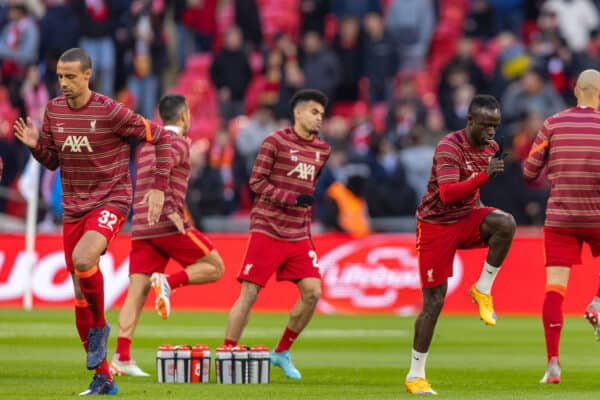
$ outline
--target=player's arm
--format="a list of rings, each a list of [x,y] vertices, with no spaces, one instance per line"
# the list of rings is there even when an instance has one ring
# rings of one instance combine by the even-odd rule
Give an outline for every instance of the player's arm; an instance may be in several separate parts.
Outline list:
[[[55,170],[59,165],[58,149],[53,140],[50,131],[50,124],[46,110],[44,117],[41,135],[29,116],[26,122],[21,118],[16,120],[13,127],[15,136],[29,148],[32,154],[42,165],[51,170]]]
[[[264,197],[271,202],[287,206],[293,206],[298,205],[298,195],[294,193],[278,187],[272,184],[269,178],[277,156],[277,151],[276,142],[272,137],[268,136],[263,142],[255,161],[249,182],[250,189],[258,195]]]
[[[547,119],[538,132],[527,158],[524,163],[522,168],[523,178],[527,181],[532,181],[538,178],[546,163],[549,152],[549,141],[550,131],[548,121]]]
[[[489,180],[488,171],[481,171],[474,176],[464,181],[459,181],[460,177],[460,168],[461,158],[457,151],[452,145],[443,142],[438,145],[435,155],[437,169],[436,174],[440,192],[440,198],[444,204],[448,204],[458,202],[470,197],[482,186]]]
[[[185,233],[183,222],[183,216],[177,213],[177,206],[171,186],[170,185],[165,194],[165,203],[163,211],[171,222],[175,225],[180,233]],[[171,154],[173,165],[174,166],[178,165],[188,158],[189,160],[189,147],[181,140],[173,140],[172,143]]]

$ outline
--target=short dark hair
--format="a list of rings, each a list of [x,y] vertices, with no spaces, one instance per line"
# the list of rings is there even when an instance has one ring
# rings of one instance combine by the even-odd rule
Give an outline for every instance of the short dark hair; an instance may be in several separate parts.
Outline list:
[[[92,68],[92,62],[90,57],[87,52],[80,48],[71,48],[62,53],[58,61],[61,62],[80,62],[81,67],[83,71],[87,70]]]
[[[178,118],[181,112],[187,105],[185,97],[181,95],[177,94],[167,94],[160,99],[158,109],[159,107],[159,111],[160,117],[164,124],[171,123],[175,122]]]
[[[320,104],[325,108],[327,107],[328,103],[328,99],[326,95],[322,91],[314,89],[302,89],[295,93],[290,101],[290,109],[293,118],[293,112],[299,103],[310,101],[314,101]]]
[[[470,104],[468,109],[468,113],[470,114],[477,110],[496,110],[496,109],[500,110],[500,105],[498,101],[494,96],[488,95],[475,95],[472,100]]]

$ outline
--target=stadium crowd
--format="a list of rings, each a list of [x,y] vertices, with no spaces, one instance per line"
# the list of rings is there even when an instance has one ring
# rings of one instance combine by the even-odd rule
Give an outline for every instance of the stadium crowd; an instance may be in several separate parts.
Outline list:
[[[26,0],[7,0],[0,3],[0,157],[5,161],[0,191],[0,212],[24,219],[25,205],[18,184],[27,173],[28,151],[14,138],[11,127],[19,115],[30,115],[39,126],[47,99],[59,94],[55,71],[58,56],[68,48],[80,46],[91,54],[95,70],[94,89],[121,101],[148,118],[154,118],[156,105],[162,92],[185,94],[192,114],[192,174],[187,199],[189,212],[198,227],[207,215],[247,215],[253,201],[247,180],[263,137],[279,127],[289,126],[288,101],[297,88],[309,87],[324,91],[331,100],[322,136],[332,147],[332,155],[317,184],[315,217],[330,229],[352,231],[354,224],[338,217],[350,200],[364,205],[370,217],[412,216],[426,188],[435,146],[441,135],[466,126],[467,107],[476,93],[489,93],[501,100],[502,122],[496,138],[508,153],[505,173],[481,189],[482,201],[512,214],[520,225],[542,225],[549,186],[543,177],[528,185],[521,177],[521,166],[544,119],[574,102],[572,90],[579,71],[600,66],[599,0]],[[42,219],[55,223],[61,220],[61,189],[57,171],[43,171],[40,190]],[[346,190],[332,190],[341,184]]]

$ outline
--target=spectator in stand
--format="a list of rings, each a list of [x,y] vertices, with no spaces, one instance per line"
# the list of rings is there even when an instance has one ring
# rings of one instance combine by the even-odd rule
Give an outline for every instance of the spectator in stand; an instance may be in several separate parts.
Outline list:
[[[396,43],[396,47],[399,62],[398,67],[400,71],[417,71],[422,69],[425,64],[425,58],[427,54],[435,25],[435,17],[434,8],[432,0],[392,0],[388,8],[386,20],[386,25]]]
[[[495,68],[491,86],[491,92],[496,97],[501,97],[508,85],[514,80],[520,77],[530,66],[531,61],[524,46],[515,35],[509,32],[502,32],[494,39],[499,49]]]
[[[468,111],[469,105],[473,98],[476,92],[475,88],[470,83],[463,83],[452,92],[452,102],[449,109],[447,110],[448,114],[445,116],[446,120],[446,126],[450,131],[459,130],[467,123]]]
[[[12,104],[22,105],[22,101],[20,98],[20,89],[22,81],[26,74],[27,65],[37,62],[39,49],[39,31],[34,19],[30,16],[27,8],[23,2],[19,2],[10,3],[8,11],[8,17],[9,21],[0,34],[0,56],[1,66],[0,71],[2,79],[2,83],[8,86]]]
[[[567,44],[577,57],[582,57],[589,43],[591,32],[597,29],[600,21],[598,11],[591,0],[548,0],[543,7],[543,11],[553,12],[557,17],[561,33],[565,39]]]
[[[530,69],[518,80],[512,83],[506,90],[502,98],[502,113],[505,123],[511,123],[516,122],[522,112],[536,110],[543,113],[544,117],[546,118],[562,110],[565,106],[564,102],[553,86],[546,81],[543,76],[543,72],[532,69]]]
[[[239,28],[234,26],[227,31],[225,35],[223,50],[216,54],[210,70],[211,78],[218,91],[219,104],[221,117],[227,121],[234,117],[244,113],[244,100],[245,92],[251,80],[252,74],[247,55],[243,49],[243,37]]]
[[[183,25],[178,27],[178,33],[180,44],[186,50],[185,59],[189,54],[187,51],[187,39],[191,37],[193,52],[209,52],[213,49],[213,44],[217,31],[216,13],[218,0],[185,0],[185,5],[178,2],[183,0],[178,0],[176,11],[181,12],[181,24]],[[181,64],[182,54],[179,54]],[[186,37],[186,41],[181,39]]]
[[[270,104],[262,103],[254,113],[250,120],[240,131],[236,141],[236,156],[240,158],[244,166],[245,177],[249,178],[252,168],[261,145],[266,136],[271,132],[277,129],[275,121],[274,107]]]
[[[425,124],[426,110],[420,100],[413,98],[398,98],[390,108],[386,120],[386,124],[387,130],[385,135],[387,140],[395,145],[399,149],[403,147],[410,131],[417,124]]]
[[[456,54],[450,61],[443,70],[440,80],[440,86],[439,91],[443,92],[447,89],[449,73],[459,68],[466,72],[468,80],[475,88],[478,93],[486,92],[488,89],[488,83],[482,70],[477,63],[474,58],[475,51],[474,46],[474,42],[472,38],[463,36],[459,41],[457,47]]]
[[[363,58],[364,74],[369,81],[370,95],[370,102],[375,103],[385,101],[389,99],[393,79],[397,70],[397,55],[394,42],[385,27],[383,17],[378,13],[373,12],[366,15],[364,22],[365,35],[363,48]]]
[[[304,73],[305,80],[304,85],[308,87],[322,91],[328,98],[333,99],[342,74],[342,67],[335,53],[324,44],[320,35],[316,32],[305,32],[303,39],[303,53],[300,59],[300,65]]]
[[[225,129],[220,129],[216,134],[209,150],[208,157],[208,161],[211,167],[220,172],[223,184],[223,204],[224,214],[229,214],[237,208],[237,200],[235,190],[236,186],[235,177],[235,144],[232,139],[230,133]]]
[[[520,37],[522,32],[522,27],[524,19],[524,8],[525,0],[488,0],[493,10],[495,31],[498,32],[510,31],[517,36]]]
[[[302,23],[301,28],[301,33],[312,31],[318,32],[323,37],[325,33],[325,20],[327,15],[331,9],[331,0],[300,0],[300,10]]]
[[[276,105],[275,113],[278,120],[289,116],[289,103],[294,93],[305,85],[305,76],[299,64],[298,55],[298,49],[296,45],[287,34],[276,35],[276,47],[268,53],[266,78],[267,80],[266,88],[269,93],[276,93],[272,103]]]
[[[27,70],[26,78],[21,88],[21,97],[23,98],[25,106],[26,114],[30,116],[36,126],[41,127],[44,113],[46,105],[50,97],[47,89],[41,78],[41,74],[38,65],[30,65]]]
[[[115,23],[127,9],[128,5],[126,1],[112,0],[72,0],[71,4],[78,16],[80,31],[80,41],[79,46],[90,55],[94,69],[93,83],[95,91],[112,98],[115,88],[115,80],[116,56],[113,38],[116,27]]]
[[[377,217],[413,215],[416,210],[417,202],[416,194],[414,190],[407,181],[405,169],[398,159],[398,154],[393,144],[383,137],[375,134],[372,139],[369,161],[371,173],[367,183],[366,196],[370,217]]]
[[[262,29],[260,17],[256,0],[235,0],[234,6],[235,20],[235,24],[240,28],[246,42],[251,44],[256,49],[260,50],[262,44]]]
[[[381,0],[331,0],[331,9],[338,19],[347,16],[354,16],[361,22],[367,14],[371,12],[382,13]]]
[[[426,192],[434,154],[435,146],[426,143],[428,134],[427,129],[421,125],[415,125],[409,134],[408,141],[406,147],[399,152],[398,157],[399,161],[405,169],[407,178],[409,184],[415,192],[417,201],[420,201]]]
[[[471,0],[470,2],[469,13],[464,24],[464,33],[469,36],[484,40],[491,39],[496,33],[494,21],[494,14],[489,0]]]
[[[77,16],[67,0],[46,0],[46,12],[39,24],[41,41],[40,42],[40,48],[41,60],[46,66],[44,75],[45,83],[49,91],[50,96],[54,97],[58,95],[58,81],[56,75],[56,68],[57,60],[64,51],[78,46],[79,38],[79,25],[77,21]]]
[[[359,94],[359,82],[364,73],[362,52],[363,53],[359,20],[355,17],[351,16],[347,16],[342,18],[340,22],[339,33],[334,42],[333,49],[342,65],[340,82],[335,95],[336,101],[344,101],[353,102],[358,100]]]
[[[198,140],[192,146],[190,150],[191,175],[186,198],[186,203],[191,214],[195,227],[200,230],[203,228],[202,220],[204,216],[219,215],[225,215],[225,206],[223,180],[220,171],[212,167],[208,161],[208,151],[209,145],[207,140]]]
[[[368,209],[365,199],[369,170],[367,166],[363,164],[350,164],[345,167],[345,173],[346,177],[344,181],[334,181],[327,189],[320,214],[321,216],[321,221],[327,229],[350,234],[353,238],[363,238],[371,233]]]
[[[125,41],[127,50],[125,60],[132,60],[127,63],[128,75],[127,86],[135,99],[135,110],[148,119],[153,119],[155,105],[158,101],[161,90],[161,76],[168,63],[166,45],[163,30],[165,9],[163,0],[134,0],[128,12],[124,14],[124,25],[132,27],[128,32],[127,40]]]

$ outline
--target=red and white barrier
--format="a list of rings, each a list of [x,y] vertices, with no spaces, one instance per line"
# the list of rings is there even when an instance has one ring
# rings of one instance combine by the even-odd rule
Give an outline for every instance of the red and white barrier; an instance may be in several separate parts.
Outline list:
[[[354,240],[344,235],[327,234],[313,237],[323,278],[323,292],[319,307],[321,313],[413,313],[420,308],[420,294],[414,234],[385,234]],[[545,272],[543,265],[543,243],[541,235],[525,236],[518,235],[496,281],[493,292],[496,309],[499,313],[540,313],[544,294]],[[225,261],[226,271],[222,279],[214,284],[181,288],[172,295],[173,309],[228,310],[239,294],[239,284],[235,278],[241,265],[247,235],[220,235],[210,236]],[[34,307],[71,307],[73,302],[72,285],[65,267],[61,235],[41,235],[37,236],[37,260],[30,279]],[[0,307],[21,307],[28,273],[28,257],[25,251],[25,237],[21,235],[0,235]],[[469,288],[479,277],[486,250],[458,251],[454,265],[455,275],[450,281],[444,312],[461,313],[474,313],[475,308],[467,294]],[[128,282],[128,254],[130,246],[130,236],[119,235],[100,262],[104,276],[107,306],[119,307],[124,300]],[[587,304],[596,292],[600,262],[591,257],[589,249],[585,248],[583,258],[585,266],[574,266],[564,307],[565,313],[581,314]],[[272,279],[261,293],[254,309],[266,311],[288,311],[295,302],[298,292],[290,282],[278,283]],[[178,265],[172,261],[166,272],[177,270]],[[152,307],[153,296],[149,295],[147,306]]]

